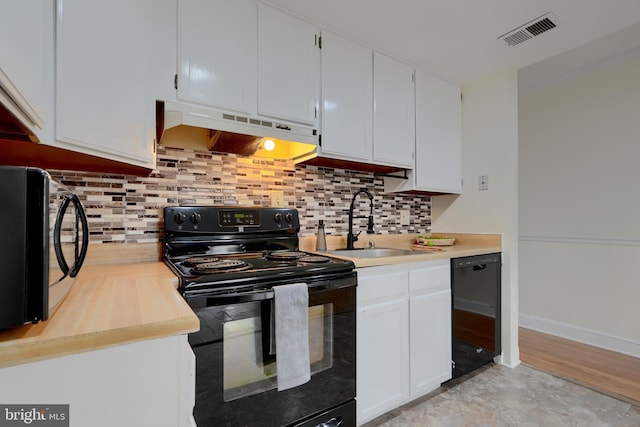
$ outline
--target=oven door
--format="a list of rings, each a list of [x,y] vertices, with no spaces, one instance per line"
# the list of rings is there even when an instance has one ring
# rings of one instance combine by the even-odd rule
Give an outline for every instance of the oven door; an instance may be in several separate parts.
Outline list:
[[[276,353],[274,354],[272,343],[275,338],[271,328],[273,293],[268,287],[261,291],[250,291],[241,295],[209,297],[205,296],[185,297],[200,319],[200,331],[188,337],[196,357],[196,402],[194,416],[198,426],[223,425],[246,426],[280,426],[305,424],[313,418],[313,425],[328,425],[355,426],[354,408],[355,386],[355,308],[356,280],[355,271],[342,278],[319,279],[309,282],[309,347],[312,379],[305,384],[282,392],[277,391]]]

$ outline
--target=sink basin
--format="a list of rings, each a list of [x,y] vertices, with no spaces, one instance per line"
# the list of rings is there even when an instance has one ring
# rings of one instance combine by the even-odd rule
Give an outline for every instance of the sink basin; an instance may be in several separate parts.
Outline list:
[[[328,251],[327,253],[331,255],[345,256],[355,258],[375,258],[396,256],[400,256],[421,254],[422,253],[410,250],[388,248],[370,248],[365,249],[359,249],[349,250],[345,249]]]

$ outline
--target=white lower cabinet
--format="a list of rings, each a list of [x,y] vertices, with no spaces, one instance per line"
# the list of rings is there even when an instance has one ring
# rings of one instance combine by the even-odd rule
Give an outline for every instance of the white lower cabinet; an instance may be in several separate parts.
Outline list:
[[[434,390],[451,377],[451,300],[449,259],[422,262],[363,268],[358,269],[357,326],[357,424],[361,425],[397,407]]]
[[[194,425],[192,414],[195,401],[195,359],[185,335],[180,335],[128,344],[89,352],[76,354],[0,369],[0,401],[4,404],[69,404],[69,420],[71,426],[111,427],[115,426],[132,427],[143,426],[166,427],[185,427]]]
[[[409,398],[409,367],[408,362],[409,346],[408,307],[407,302],[408,278],[405,272],[375,274],[370,276],[367,271],[358,271],[357,316],[357,381],[357,421],[361,424],[400,405]]]
[[[409,272],[410,348],[411,398],[416,398],[432,391],[452,377],[451,304],[450,265],[447,261],[447,265],[437,265]]]

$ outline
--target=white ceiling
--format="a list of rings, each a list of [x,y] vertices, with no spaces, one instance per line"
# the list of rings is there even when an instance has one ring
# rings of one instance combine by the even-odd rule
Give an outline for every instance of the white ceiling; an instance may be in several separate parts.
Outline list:
[[[521,80],[528,74],[526,89],[541,85],[541,75],[547,80],[561,72],[565,73],[589,63],[640,48],[640,0],[267,0],[274,6],[315,23],[325,30],[329,30],[380,51],[455,84],[462,85],[505,68],[521,69],[536,63],[534,72],[520,73]],[[498,37],[547,13],[552,11],[559,20],[559,25],[546,33],[513,47],[508,46]]]

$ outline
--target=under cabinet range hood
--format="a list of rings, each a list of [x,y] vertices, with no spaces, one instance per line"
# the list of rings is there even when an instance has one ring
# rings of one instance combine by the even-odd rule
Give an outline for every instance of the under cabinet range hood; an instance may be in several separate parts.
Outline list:
[[[43,127],[43,121],[24,98],[10,80],[4,72],[0,68],[0,139],[22,141],[39,142],[36,132]]]
[[[280,123],[278,121],[232,114],[212,109],[187,104],[165,101],[157,101],[156,107],[157,129],[157,139],[163,146],[182,146],[188,135],[202,135],[198,143],[200,147],[212,151],[238,154],[244,156],[265,157],[275,159],[291,160],[298,162],[308,160],[317,156],[318,135],[316,130],[305,126]]]

